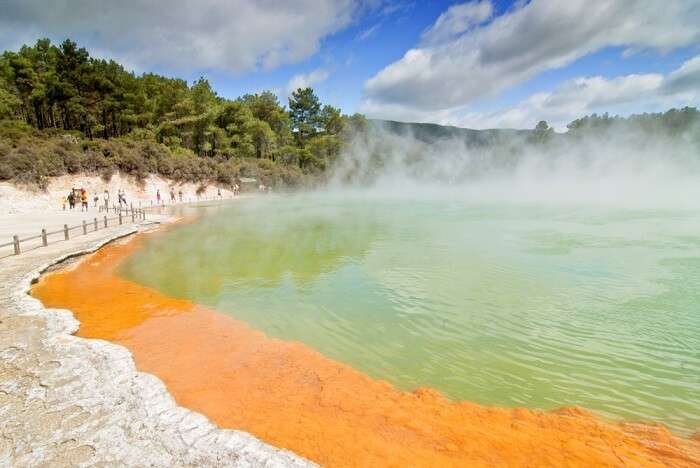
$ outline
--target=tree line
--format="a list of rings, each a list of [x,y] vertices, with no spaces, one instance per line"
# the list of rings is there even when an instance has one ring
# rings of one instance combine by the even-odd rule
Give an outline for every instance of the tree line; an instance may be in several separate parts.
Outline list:
[[[152,140],[174,151],[187,150],[202,158],[214,158],[218,161],[251,158],[296,166],[306,173],[321,173],[339,153],[343,144],[352,132],[367,125],[362,115],[345,116],[338,108],[322,103],[311,88],[299,89],[292,93],[287,106],[281,104],[274,93],[267,91],[256,94],[248,94],[233,100],[218,96],[206,79],[202,78],[190,84],[181,79],[165,77],[154,73],[134,74],[115,61],[91,57],[87,50],[69,39],[56,46],[48,39],[41,39],[33,46],[24,46],[18,51],[5,51],[0,58],[0,119],[19,120],[38,130],[57,130],[78,132],[87,139],[113,139],[127,136],[142,140]]]

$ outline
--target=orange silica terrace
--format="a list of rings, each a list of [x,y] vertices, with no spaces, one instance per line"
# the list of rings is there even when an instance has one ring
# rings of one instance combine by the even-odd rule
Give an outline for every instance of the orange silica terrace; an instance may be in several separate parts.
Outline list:
[[[700,441],[677,437],[664,427],[604,421],[579,408],[567,408],[551,412],[487,407],[468,402],[452,402],[430,388],[407,393],[328,358],[301,343],[272,339],[237,320],[185,300],[174,299],[114,275],[116,265],[140,247],[140,236],[128,242],[110,245],[85,258],[75,267],[43,276],[31,292],[47,306],[71,309],[80,322],[79,337],[106,339],[129,348],[139,369],[160,377],[179,404],[205,415],[221,427],[245,430],[266,441],[328,466],[543,466],[700,466]]]

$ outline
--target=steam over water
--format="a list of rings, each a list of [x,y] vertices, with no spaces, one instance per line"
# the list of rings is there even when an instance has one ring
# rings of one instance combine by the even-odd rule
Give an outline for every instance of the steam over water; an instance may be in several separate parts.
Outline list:
[[[226,206],[203,209],[201,221],[178,227],[146,243],[146,248],[123,264],[120,274],[141,284],[215,308],[279,338],[302,341],[325,355],[404,388],[435,387],[453,398],[500,406],[522,406],[547,409],[564,405],[579,405],[616,418],[659,421],[686,435],[700,428],[700,212],[682,191],[686,185],[648,193],[638,176],[636,184],[602,184],[613,190],[602,203],[599,197],[560,196],[556,200],[535,183],[521,192],[517,183],[422,190],[420,183],[405,183],[400,190],[333,191],[291,196],[268,196]],[[615,186],[631,195],[618,204],[610,202]],[[542,194],[523,201],[524,193]]]

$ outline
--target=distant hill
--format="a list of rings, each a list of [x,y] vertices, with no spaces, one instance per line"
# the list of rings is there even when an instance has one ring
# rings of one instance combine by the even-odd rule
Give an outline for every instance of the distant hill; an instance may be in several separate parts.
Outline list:
[[[472,146],[486,145],[495,143],[504,139],[525,138],[533,134],[535,130],[493,129],[479,130],[442,125],[430,123],[412,123],[375,119],[368,119],[369,123],[377,128],[382,128],[398,135],[411,135],[418,140],[430,144],[438,140],[450,139],[463,140],[467,145]]]

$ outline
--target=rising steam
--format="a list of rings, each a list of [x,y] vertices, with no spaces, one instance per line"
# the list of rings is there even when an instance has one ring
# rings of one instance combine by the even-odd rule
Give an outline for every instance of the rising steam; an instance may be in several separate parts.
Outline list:
[[[391,124],[373,121],[365,132],[358,132],[335,164],[330,184],[334,188],[351,189],[360,188],[393,196],[408,196],[414,194],[457,197],[481,201],[595,203],[630,206],[687,208],[700,207],[700,126],[697,121],[677,132],[662,126],[637,125],[625,120],[612,122],[606,129],[580,129],[566,133],[497,130],[480,133],[454,129],[451,135],[427,136],[419,126]]]

